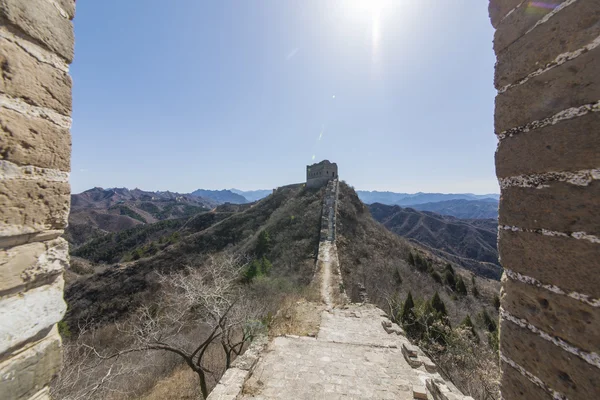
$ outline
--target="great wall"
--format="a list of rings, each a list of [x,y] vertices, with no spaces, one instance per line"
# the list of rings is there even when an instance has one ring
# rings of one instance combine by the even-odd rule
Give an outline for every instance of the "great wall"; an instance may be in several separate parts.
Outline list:
[[[501,186],[499,250],[504,271],[501,304],[501,391],[503,399],[595,399],[600,395],[600,217],[598,203],[600,196],[600,86],[597,79],[600,68],[600,3],[596,0],[555,0],[540,2],[521,0],[489,0],[489,13],[495,32],[494,47],[497,59],[494,85],[497,90],[494,130],[497,138],[496,171]],[[0,55],[2,74],[0,87],[0,399],[48,399],[48,383],[61,367],[61,339],[56,328],[65,313],[62,272],[69,263],[67,244],[61,237],[69,214],[72,99],[69,67],[74,55],[73,19],[75,12],[75,0],[0,0]],[[334,343],[337,339],[325,331],[317,339],[279,338],[272,343],[280,352],[268,352],[256,368],[273,366],[276,354],[287,354],[301,363],[308,345],[318,354],[345,345],[350,352],[356,344]],[[367,306],[349,306],[327,314],[321,327],[356,323],[378,318]],[[348,381],[368,384],[368,371],[387,371],[386,356],[399,348],[372,347],[370,360],[362,360],[365,369]],[[320,378],[322,367],[340,365],[342,355],[332,353],[314,361],[320,368],[307,368],[305,386]],[[266,383],[273,385],[293,385],[275,370]],[[352,371],[352,358],[343,361],[345,371]],[[400,386],[409,388],[414,382],[407,378]],[[236,372],[232,368],[222,382]]]
[[[317,337],[287,335],[276,337],[268,343],[262,338],[232,365],[209,396],[207,400],[264,399],[333,399],[350,398],[379,399],[470,400],[453,385],[440,376],[435,365],[418,347],[411,345],[401,328],[392,322],[382,310],[369,303],[351,303],[344,292],[335,239],[335,228],[339,180],[330,178],[326,183],[323,199],[320,240],[315,270],[316,287],[320,287],[321,301],[325,304]]]

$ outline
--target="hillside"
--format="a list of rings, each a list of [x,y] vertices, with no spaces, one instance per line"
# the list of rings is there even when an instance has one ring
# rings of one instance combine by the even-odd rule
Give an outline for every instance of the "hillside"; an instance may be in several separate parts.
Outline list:
[[[187,265],[198,265],[207,255],[226,250],[241,254],[251,255],[260,230],[268,230],[272,244],[268,257],[273,264],[272,275],[286,279],[290,284],[302,286],[308,284],[312,275],[313,263],[318,243],[321,191],[305,190],[300,187],[282,189],[253,206],[244,206],[230,212],[217,210],[195,216],[186,220],[163,221],[146,227],[122,232],[107,239],[98,240],[77,250],[74,254],[90,261],[114,263],[139,248],[152,250],[141,250],[139,259],[99,268],[100,272],[75,279],[66,289],[66,299],[69,305],[68,321],[75,327],[77,321],[92,319],[99,322],[114,320],[143,304],[143,299],[157,288],[153,271],[175,271]]]
[[[391,231],[403,237],[411,239],[429,247],[437,254],[442,256],[455,256],[448,259],[478,274],[489,278],[500,279],[501,270],[498,259],[497,243],[497,222],[493,220],[463,220],[430,212],[423,212],[408,208],[402,208],[398,206],[389,206],[376,203],[368,207],[374,219],[378,221]]]
[[[436,291],[446,305],[452,324],[459,324],[468,314],[473,318],[485,310],[496,318],[497,313],[492,305],[500,287],[500,282],[476,275],[443,255],[434,253],[432,249],[410,241],[391,232],[373,218],[367,206],[361,202],[352,188],[342,182],[340,186],[338,213],[338,229],[337,233],[338,249],[343,278],[347,292],[355,302],[360,299],[361,286],[365,288],[370,301],[387,310],[393,298],[404,299],[410,290],[416,299],[430,299]],[[449,262],[467,286],[468,295],[459,295],[442,280],[438,282],[437,277],[445,275]],[[426,262],[427,268],[412,265],[407,261],[411,253],[420,255]]]
[[[69,217],[69,225],[65,232],[65,237],[72,246],[76,247],[92,239],[101,237],[109,233],[118,232],[141,225],[153,223],[159,221],[181,218],[186,218],[214,207],[216,203],[211,200],[194,196],[170,192],[149,192],[138,189],[131,190],[124,188],[106,189],[94,188],[79,194],[71,195],[71,211]]]
[[[408,207],[423,211],[431,211],[439,214],[452,216],[463,219],[489,219],[498,220],[498,200],[489,198],[475,200],[458,199],[427,203],[405,205]]]

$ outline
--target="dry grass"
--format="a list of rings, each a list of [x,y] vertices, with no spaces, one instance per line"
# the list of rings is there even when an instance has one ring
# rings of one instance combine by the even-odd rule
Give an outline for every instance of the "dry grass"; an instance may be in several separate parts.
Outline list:
[[[289,294],[284,297],[280,304],[279,310],[271,322],[269,328],[269,336],[272,337],[285,335],[312,336],[317,334],[319,329],[321,312],[326,308],[320,301],[317,285],[313,283],[308,287],[302,291]]]
[[[201,399],[202,397],[198,381],[198,377],[190,368],[184,365],[178,367],[168,376],[157,381],[154,387],[146,394],[138,398],[141,400],[158,400],[171,399],[192,400]]]

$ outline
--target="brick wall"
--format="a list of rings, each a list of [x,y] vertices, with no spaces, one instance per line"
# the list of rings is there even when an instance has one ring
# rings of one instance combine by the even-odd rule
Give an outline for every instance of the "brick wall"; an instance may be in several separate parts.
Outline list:
[[[600,0],[547,0],[541,1],[491,0],[489,9],[492,23],[496,30],[494,44],[497,60],[494,83],[497,89],[495,120],[495,132],[499,140],[496,156],[496,169],[501,187],[499,222],[499,249],[501,261],[504,268],[501,317],[501,365],[503,374],[501,384],[503,399],[593,399],[600,395],[600,175],[600,56]]]
[[[71,125],[71,80],[68,66],[72,62],[74,45],[72,20],[75,6],[75,0],[0,0],[0,293],[0,399],[48,399],[48,383],[59,369],[61,362],[61,342],[56,325],[67,309],[63,299],[63,270],[68,263],[68,245],[60,236],[67,223],[70,195],[69,176],[71,143],[69,130]]]

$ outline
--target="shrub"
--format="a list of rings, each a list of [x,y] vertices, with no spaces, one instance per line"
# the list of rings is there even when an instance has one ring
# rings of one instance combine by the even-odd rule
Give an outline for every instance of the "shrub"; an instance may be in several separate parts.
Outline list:
[[[440,274],[436,271],[432,271],[431,274],[431,276],[437,283],[442,284],[442,279]]]
[[[490,332],[495,332],[497,329],[497,324],[495,320],[490,317],[486,310],[482,310],[481,317],[484,325],[488,330]]]
[[[456,286],[455,275],[451,272],[447,270],[446,269],[444,281],[452,290],[456,290]]]

